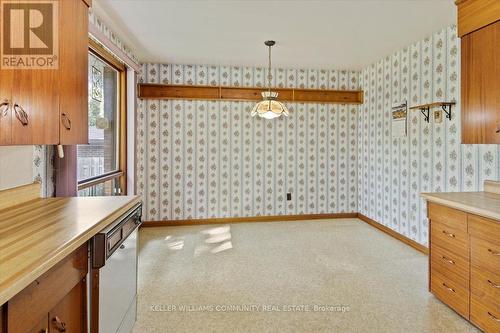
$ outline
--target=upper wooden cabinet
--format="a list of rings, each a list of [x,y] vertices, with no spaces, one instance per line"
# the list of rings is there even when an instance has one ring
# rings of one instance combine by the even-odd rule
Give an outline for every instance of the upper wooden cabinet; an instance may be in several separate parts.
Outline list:
[[[462,0],[456,2],[458,7],[458,28],[461,39],[461,97],[462,119],[462,143],[471,144],[500,144],[500,20],[500,0]]]
[[[42,42],[46,41],[46,36],[50,35],[49,39],[56,50],[58,65],[53,69],[40,68],[36,69],[22,69],[18,68],[6,69],[4,65],[0,69],[0,145],[64,144],[88,144],[87,104],[88,100],[87,74],[88,70],[88,1],[82,0],[53,1],[58,10],[51,14],[57,13],[57,20],[53,18],[52,23],[58,25],[42,25],[41,30],[36,31],[36,35]],[[26,51],[22,55],[28,57],[37,56],[37,49],[31,45],[27,46],[25,38]],[[20,37],[25,35],[26,29],[17,31]],[[43,11],[43,20],[51,20],[50,15],[46,17]],[[22,4],[16,5],[23,9]],[[14,38],[10,43],[15,43]]]
[[[12,140],[11,122],[11,118],[12,114],[10,109],[11,99],[11,91],[13,76],[13,70],[2,70],[0,73],[0,145],[6,145],[11,144]]]
[[[472,32],[480,29],[499,20],[500,14],[500,1],[496,0],[458,0],[456,1],[458,16],[458,35],[461,37]]]
[[[60,31],[60,60],[59,64],[61,73],[59,93],[60,92],[59,112],[61,117],[60,130],[60,140],[62,144],[88,144],[88,46],[88,10],[89,0],[73,0],[67,2],[61,9],[62,18],[71,17],[69,20],[61,19],[59,27]],[[71,122],[68,130],[68,120]]]

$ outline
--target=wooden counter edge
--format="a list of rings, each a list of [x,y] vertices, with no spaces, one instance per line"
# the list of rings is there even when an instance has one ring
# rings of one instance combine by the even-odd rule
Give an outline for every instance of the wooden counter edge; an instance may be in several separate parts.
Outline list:
[[[481,216],[487,218],[500,221],[500,213],[490,212],[492,211],[474,207],[475,206],[465,204],[448,199],[445,199],[434,196],[433,193],[422,193],[419,195],[427,201],[442,205],[465,212]],[[467,192],[470,193],[484,193],[482,192]],[[500,194],[499,196],[499,202],[500,200]],[[439,194],[438,192],[434,194]]]
[[[135,196],[133,199],[116,211],[95,224],[94,226],[55,250],[52,254],[48,255],[48,257],[45,261],[33,268],[34,269],[24,276],[20,278],[14,283],[0,290],[0,306],[6,303],[14,296],[25,288],[35,280],[53,267],[59,262],[89,240],[100,231],[106,227],[126,212],[141,202],[140,196]]]

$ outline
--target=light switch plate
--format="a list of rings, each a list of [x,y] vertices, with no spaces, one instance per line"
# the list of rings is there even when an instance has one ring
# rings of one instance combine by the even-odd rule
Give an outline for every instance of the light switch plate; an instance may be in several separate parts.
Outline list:
[[[437,123],[441,123],[442,121],[442,112],[441,110],[438,110],[434,111],[434,122]]]

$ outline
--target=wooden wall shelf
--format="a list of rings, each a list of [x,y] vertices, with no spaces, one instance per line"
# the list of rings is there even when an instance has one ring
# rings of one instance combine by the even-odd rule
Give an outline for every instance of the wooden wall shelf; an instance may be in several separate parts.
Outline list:
[[[455,102],[434,102],[432,103],[424,104],[411,107],[409,108],[412,109],[416,109],[429,108],[438,107],[455,105],[457,103]]]
[[[200,100],[216,100],[239,101],[257,101],[262,99],[261,92],[267,88],[248,87],[199,86],[174,85],[154,84],[138,84],[138,97],[142,99],[177,99]],[[331,103],[346,104],[362,104],[364,96],[363,91],[357,90],[353,91],[343,90],[298,89],[282,88],[274,88],[271,90],[279,93],[279,100],[293,102]]]
[[[431,121],[430,120],[430,109],[436,107],[441,107],[445,113],[447,119],[451,120],[451,106],[456,104],[457,103],[453,101],[451,102],[436,102],[419,105],[411,107],[410,106],[410,110],[417,109],[419,109],[424,116],[424,120],[427,122]]]

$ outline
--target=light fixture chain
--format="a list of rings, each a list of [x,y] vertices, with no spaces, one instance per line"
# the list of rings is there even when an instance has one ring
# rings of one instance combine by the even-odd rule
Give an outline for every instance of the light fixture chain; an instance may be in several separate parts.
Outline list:
[[[268,77],[268,82],[269,94],[271,91],[271,82],[272,78],[271,71],[271,46],[272,48],[271,44],[269,47],[269,60]]]
[[[265,45],[269,47],[268,52],[268,92],[263,91],[262,94],[263,100],[255,105],[251,112],[251,116],[255,116],[257,115],[262,118],[269,119],[273,119],[282,116],[289,116],[289,112],[285,105],[277,100],[278,94],[277,92],[271,92],[273,75],[271,74],[272,66],[272,52],[271,47],[275,45],[275,41],[269,40],[265,41]]]

